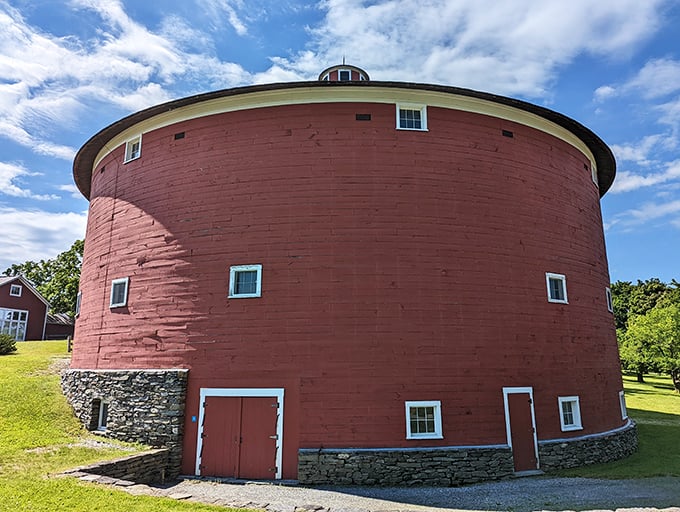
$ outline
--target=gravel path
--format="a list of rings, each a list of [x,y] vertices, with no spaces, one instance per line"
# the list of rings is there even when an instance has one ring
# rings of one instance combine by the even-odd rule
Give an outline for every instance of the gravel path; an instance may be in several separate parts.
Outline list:
[[[629,480],[607,480],[575,478],[532,477],[450,488],[416,487],[412,488],[336,487],[312,488],[264,483],[224,483],[187,479],[168,487],[159,488],[137,485],[127,488],[128,492],[135,494],[148,494],[226,506],[264,509],[270,512],[388,512],[460,510],[525,512],[540,510],[615,510],[646,511],[661,510],[680,512],[680,478],[670,477]]]

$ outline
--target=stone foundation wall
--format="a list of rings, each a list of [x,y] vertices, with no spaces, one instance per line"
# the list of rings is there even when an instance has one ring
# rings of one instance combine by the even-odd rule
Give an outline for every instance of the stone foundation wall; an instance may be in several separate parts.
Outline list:
[[[164,483],[168,469],[170,450],[166,449],[157,449],[121,458],[77,468],[64,472],[65,475],[81,476],[86,475],[99,475],[121,480],[137,483]]]
[[[90,430],[96,430],[98,423],[99,405],[102,401],[108,403],[108,416],[106,429],[99,432],[104,436],[120,440],[141,443],[154,447],[164,447],[169,449],[167,466],[168,470],[168,477],[175,477],[180,471],[184,413],[188,371],[180,369],[158,370],[85,370],[71,369],[63,371],[61,378],[62,390],[81,422]]]
[[[298,480],[304,484],[371,485],[400,486],[407,485],[452,486],[504,478],[514,475],[514,465],[511,448],[504,445],[483,447],[456,447],[409,449],[300,449],[298,456]],[[567,468],[617,460],[628,456],[637,450],[638,443],[636,425],[632,421],[624,427],[607,433],[578,438],[539,442],[540,470],[550,470]]]
[[[501,478],[513,475],[514,468],[511,450],[506,446],[494,446],[490,447],[460,447],[409,449],[349,449],[345,450],[323,449],[300,449],[298,459],[298,480],[304,484],[371,485],[398,486],[413,485],[436,486],[452,486]]]
[[[635,423],[631,421],[626,426],[609,433],[579,438],[539,442],[539,456],[541,468],[545,470],[563,469],[599,463],[603,463],[621,459],[626,457],[637,451],[638,445],[637,429]]]

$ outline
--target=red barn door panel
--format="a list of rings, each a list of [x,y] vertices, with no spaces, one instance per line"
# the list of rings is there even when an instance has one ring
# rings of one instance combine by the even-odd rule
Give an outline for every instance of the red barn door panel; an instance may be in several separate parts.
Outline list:
[[[201,474],[207,476],[237,477],[239,461],[240,428],[241,416],[241,397],[206,397],[203,431],[203,441],[201,459]]]
[[[276,424],[278,411],[276,397],[258,397],[256,398],[244,398],[242,406],[240,459],[239,478],[270,479],[275,478],[276,470]]]
[[[515,472],[532,470],[536,470],[538,466],[535,449],[535,439],[532,415],[532,401],[529,393],[510,393],[507,398],[508,402],[509,418]]]

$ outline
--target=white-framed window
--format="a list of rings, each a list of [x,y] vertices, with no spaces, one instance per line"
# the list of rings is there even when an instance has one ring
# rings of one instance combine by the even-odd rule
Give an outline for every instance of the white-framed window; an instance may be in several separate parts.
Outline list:
[[[619,399],[621,414],[622,419],[627,419],[628,417],[626,404],[625,395],[623,390],[619,391]]]
[[[0,334],[8,334],[18,341],[24,341],[26,336],[27,322],[29,312],[26,310],[17,310],[5,308],[0,308]]]
[[[124,163],[131,161],[140,157],[141,155],[141,135],[138,136],[126,142]]]
[[[398,129],[427,131],[427,117],[426,106],[420,105],[398,104],[396,110],[396,125]]]
[[[608,287],[606,287],[605,290],[607,307],[608,311],[613,313],[613,302],[611,289]]]
[[[568,304],[567,296],[566,279],[565,275],[552,273],[546,273],[546,281],[548,298],[548,302]]]
[[[249,298],[261,296],[262,274],[262,265],[258,264],[252,265],[239,265],[230,267],[229,292],[229,298]]]
[[[339,70],[338,71],[338,80],[341,81],[351,81],[351,70],[347,69],[341,69]]]
[[[103,400],[101,400],[99,404],[99,411],[97,425],[97,431],[104,431],[107,429],[108,413],[109,407],[109,403]]]
[[[594,184],[599,187],[598,176],[597,171],[595,166],[591,164],[590,168],[591,172],[591,178]]]
[[[581,430],[582,428],[579,398],[578,396],[568,396],[566,397],[558,397],[560,417],[561,430],[566,431]]]
[[[9,291],[10,296],[19,297],[21,297],[23,288],[21,285],[11,284],[10,287],[10,293]]]
[[[322,79],[324,81],[328,81],[330,80],[330,76],[328,73],[324,75]]]
[[[128,292],[129,284],[129,277],[114,279],[111,284],[110,304],[110,308],[123,307],[127,305]]]
[[[81,305],[82,301],[82,291],[78,291],[76,299],[75,311],[75,315],[77,318],[80,314]]]
[[[406,423],[406,439],[442,439],[441,401],[405,401]]]

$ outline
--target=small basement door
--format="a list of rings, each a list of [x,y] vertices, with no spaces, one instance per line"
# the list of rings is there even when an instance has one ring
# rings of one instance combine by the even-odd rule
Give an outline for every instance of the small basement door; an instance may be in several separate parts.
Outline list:
[[[280,396],[242,396],[213,394],[209,392],[261,392],[266,390],[226,390],[204,389],[201,394],[201,421],[199,431],[197,469],[196,473],[203,476],[208,476],[255,479],[268,479],[281,478],[281,438],[282,391]]]

